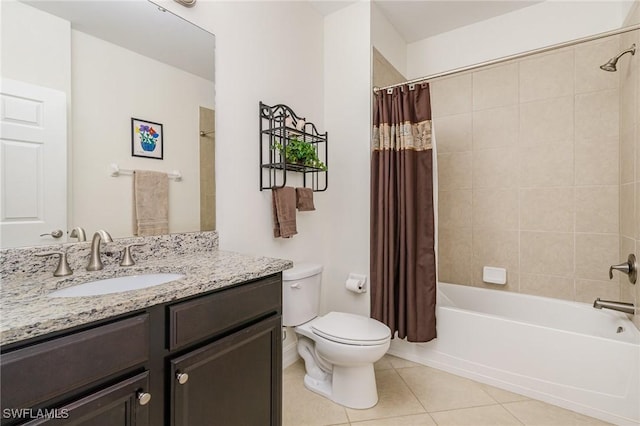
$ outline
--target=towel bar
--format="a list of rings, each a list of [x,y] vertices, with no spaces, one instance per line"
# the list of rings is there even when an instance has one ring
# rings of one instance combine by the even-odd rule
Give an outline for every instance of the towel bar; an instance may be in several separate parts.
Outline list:
[[[132,175],[135,170],[125,169],[121,169],[116,163],[112,163],[110,166],[111,173],[109,174],[113,177],[117,177],[121,175]],[[178,182],[182,180],[182,176],[179,170],[174,170],[167,174],[169,178],[174,180]]]

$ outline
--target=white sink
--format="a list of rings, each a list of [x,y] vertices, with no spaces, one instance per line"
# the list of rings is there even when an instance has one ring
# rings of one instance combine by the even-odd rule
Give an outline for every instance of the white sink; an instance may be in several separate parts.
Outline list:
[[[160,273],[155,274],[147,274],[126,276],[94,281],[76,285],[55,291],[47,295],[50,297],[77,297],[102,295],[137,290],[162,284],[177,280],[185,277],[185,274]]]

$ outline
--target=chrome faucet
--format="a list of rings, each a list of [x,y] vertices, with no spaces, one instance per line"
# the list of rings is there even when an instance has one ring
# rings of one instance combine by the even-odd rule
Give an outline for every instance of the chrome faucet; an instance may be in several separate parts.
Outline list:
[[[88,266],[86,268],[87,271],[95,271],[102,270],[104,266],[101,260],[100,244],[102,240],[106,242],[113,242],[112,238],[108,232],[104,230],[99,230],[94,233],[92,240],[90,258]]]
[[[634,304],[630,303],[613,301],[602,300],[598,298],[593,302],[593,307],[597,309],[602,309],[602,308],[614,310],[632,315],[635,314],[635,309]]]

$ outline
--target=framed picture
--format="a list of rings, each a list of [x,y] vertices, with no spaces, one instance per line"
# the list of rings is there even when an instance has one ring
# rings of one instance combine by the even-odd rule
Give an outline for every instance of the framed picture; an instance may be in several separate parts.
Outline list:
[[[162,124],[134,118],[131,118],[131,142],[132,156],[163,160],[163,133]]]

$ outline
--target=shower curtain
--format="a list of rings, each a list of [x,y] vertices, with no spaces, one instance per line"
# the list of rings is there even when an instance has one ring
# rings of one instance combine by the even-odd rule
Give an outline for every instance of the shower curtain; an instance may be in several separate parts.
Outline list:
[[[371,240],[370,255],[371,297],[371,316],[389,326],[393,334],[412,342],[426,342],[436,337],[435,317],[436,281],[434,242],[434,227],[430,96],[428,83],[381,90],[375,95],[373,117],[373,149],[371,163]]]

